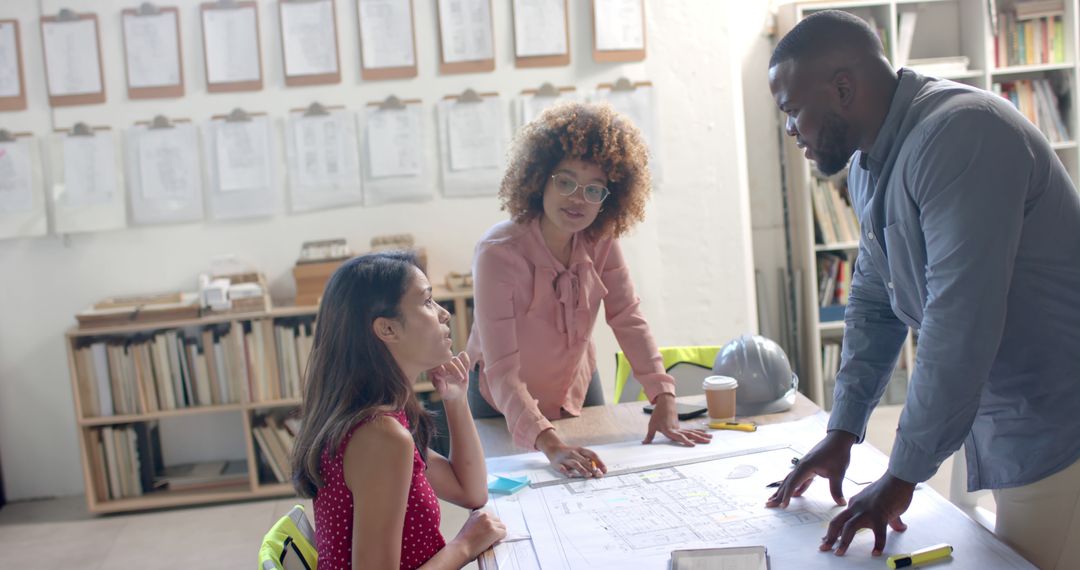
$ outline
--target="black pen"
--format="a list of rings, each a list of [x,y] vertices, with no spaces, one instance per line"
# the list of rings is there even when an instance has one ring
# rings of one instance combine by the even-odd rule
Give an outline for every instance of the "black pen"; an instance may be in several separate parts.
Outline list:
[[[765,488],[777,488],[783,483],[782,479],[781,481],[776,481],[768,484]],[[794,457],[796,458],[792,458],[791,463],[793,467],[798,465],[799,461],[799,457]]]

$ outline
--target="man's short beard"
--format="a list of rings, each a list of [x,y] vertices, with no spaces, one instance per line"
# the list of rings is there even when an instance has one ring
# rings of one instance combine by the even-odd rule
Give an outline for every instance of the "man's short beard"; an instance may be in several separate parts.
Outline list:
[[[829,113],[824,118],[822,128],[814,146],[814,159],[817,169],[826,176],[831,176],[843,170],[847,165],[852,153],[845,150],[847,136],[849,128],[848,123],[838,115],[834,113]]]

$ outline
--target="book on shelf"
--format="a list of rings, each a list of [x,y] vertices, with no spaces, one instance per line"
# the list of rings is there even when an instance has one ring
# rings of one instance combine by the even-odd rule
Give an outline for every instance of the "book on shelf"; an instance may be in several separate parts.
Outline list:
[[[79,312],[75,316],[80,328],[90,328],[129,324],[133,322],[146,323],[198,318],[200,314],[200,310],[197,293],[177,293],[160,295],[141,295],[118,298],[112,298],[101,301]]]
[[[999,68],[1030,65],[1058,64],[1066,62],[1066,45],[1068,38],[1064,25],[1064,2],[1018,2],[1013,10],[1003,11],[998,19],[994,47],[995,65]],[[1034,10],[1027,6],[1035,6]]]
[[[159,489],[163,486],[155,479],[157,473],[162,469],[160,436],[156,422],[145,422],[128,425],[108,426],[92,430],[89,462],[94,474],[94,491],[101,500],[113,500],[140,496]]]
[[[283,418],[276,414],[271,413],[264,416],[252,427],[253,436],[256,442],[260,459],[267,465],[275,481],[279,483],[286,483],[290,481],[291,471],[291,457],[296,431],[296,424],[292,423],[289,418]],[[291,430],[290,425],[294,426]]]
[[[171,491],[182,491],[211,490],[216,488],[239,485],[248,481],[248,472],[247,461],[243,459],[221,460],[187,463],[170,466],[165,468],[156,479],[156,483],[164,486]]]
[[[906,66],[924,75],[938,77],[947,77],[961,75],[969,72],[970,59],[966,56],[960,55],[954,56],[946,56],[929,58],[909,59]]]
[[[1011,102],[1021,113],[1042,132],[1051,143],[1070,142],[1072,136],[1065,122],[1058,90],[1049,78],[1027,79],[993,84],[992,90]]]
[[[832,180],[827,180],[811,177],[810,188],[816,233],[818,242],[824,244],[834,244],[844,242],[857,241],[859,234],[859,226],[854,211],[846,197]]]
[[[852,264],[844,253],[822,253],[817,256],[817,270],[819,292],[818,305],[823,308],[838,305],[847,305],[852,275]]]

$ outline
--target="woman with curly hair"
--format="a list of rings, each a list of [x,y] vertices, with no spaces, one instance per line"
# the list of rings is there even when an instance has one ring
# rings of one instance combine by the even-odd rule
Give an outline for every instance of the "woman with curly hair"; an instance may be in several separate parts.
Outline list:
[[[690,446],[708,441],[712,437],[700,430],[684,430],[679,427],[675,408],[673,379],[665,372],[661,357],[644,318],[617,240],[642,219],[650,188],[646,143],[637,128],[606,104],[565,103],[545,112],[517,136],[499,192],[502,206],[512,217],[490,229],[476,247],[474,266],[475,320],[467,351],[478,365],[471,373],[469,400],[475,417],[495,417],[502,413],[518,447],[541,450],[556,469],[567,476],[599,477],[607,470],[604,463],[591,449],[564,444],[550,420],[579,415],[583,406],[604,404],[591,335],[602,300],[606,318],[655,410],[643,443],[651,442],[657,430],[676,443]]]

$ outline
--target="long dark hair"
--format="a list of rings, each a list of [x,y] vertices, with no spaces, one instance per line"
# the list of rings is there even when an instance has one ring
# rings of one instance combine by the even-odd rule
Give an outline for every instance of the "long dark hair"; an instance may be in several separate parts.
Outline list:
[[[400,319],[400,302],[418,266],[414,255],[406,251],[370,254],[351,259],[338,268],[327,283],[318,313],[313,345],[306,372],[300,431],[295,441],[291,460],[293,485],[300,496],[312,499],[325,482],[320,472],[321,456],[324,450],[336,453],[347,433],[357,422],[372,416],[381,409],[405,410],[416,447],[424,455],[433,430],[432,420],[415,396],[411,379],[407,378],[384,343],[374,335],[373,324],[378,317]]]

